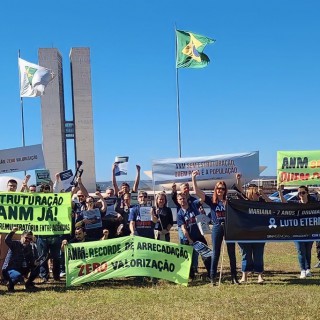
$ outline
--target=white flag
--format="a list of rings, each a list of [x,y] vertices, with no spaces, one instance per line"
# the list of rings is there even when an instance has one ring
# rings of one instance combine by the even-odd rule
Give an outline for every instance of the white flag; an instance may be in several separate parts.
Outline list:
[[[52,70],[42,67],[19,58],[20,82],[20,97],[30,97],[43,96],[45,88],[48,84],[55,76]]]

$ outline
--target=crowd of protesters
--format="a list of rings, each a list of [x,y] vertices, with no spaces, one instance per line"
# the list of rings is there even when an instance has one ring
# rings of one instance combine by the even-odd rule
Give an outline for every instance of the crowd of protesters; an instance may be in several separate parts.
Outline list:
[[[26,290],[36,290],[35,279],[39,277],[41,282],[46,283],[52,277],[53,281],[59,282],[65,275],[65,265],[64,256],[65,246],[72,243],[104,240],[131,235],[135,235],[170,242],[170,232],[173,226],[173,217],[171,209],[167,205],[168,200],[165,192],[156,193],[154,206],[147,206],[148,193],[138,189],[140,178],[140,166],[136,166],[137,174],[132,190],[126,182],[118,186],[115,173],[115,164],[112,168],[112,180],[113,186],[107,188],[104,194],[96,191],[94,196],[89,194],[80,177],[76,181],[76,187],[72,188],[72,229],[69,235],[43,235],[36,237],[30,230],[24,230],[21,235],[15,235],[18,228],[14,227],[8,235],[1,234],[0,249],[1,256],[0,265],[2,272],[2,283],[7,286],[8,291],[13,292],[17,283],[24,284]],[[202,260],[207,270],[207,279],[214,284],[217,277],[217,270],[225,233],[225,215],[227,203],[227,187],[225,181],[218,181],[214,187],[212,197],[207,196],[198,186],[196,178],[199,173],[195,170],[192,174],[192,182],[194,191],[198,198],[191,196],[188,182],[181,184],[179,193],[173,183],[171,197],[177,207],[177,222],[179,238],[179,243],[187,245],[194,245],[197,241],[207,246],[207,241],[197,222],[197,217],[206,213],[203,209],[204,202],[210,209],[209,218],[211,223],[212,255],[209,259]],[[265,282],[262,276],[264,269],[264,243],[244,243],[239,243],[241,254],[242,277],[239,282],[237,275],[236,256],[236,243],[230,243],[226,245],[230,263],[231,279],[231,284],[239,284],[248,282],[248,273],[258,273],[258,284]],[[312,242],[300,242],[296,244],[301,271],[300,279],[312,276],[310,269]],[[236,189],[242,198],[253,201],[271,201],[256,185],[250,185],[245,193],[242,188],[241,175],[236,174]],[[55,182],[39,187],[27,184],[31,176],[25,176],[20,192],[63,192],[60,186],[59,174],[55,174]],[[193,250],[190,278],[193,279],[198,271],[198,251]],[[303,186],[298,189],[299,203],[311,202],[307,187]],[[10,179],[7,184],[7,192],[17,192],[17,180]],[[138,204],[131,206],[131,196],[132,192],[137,193]],[[88,211],[94,211],[98,214],[93,218],[86,216]],[[280,200],[285,201],[279,188]]]

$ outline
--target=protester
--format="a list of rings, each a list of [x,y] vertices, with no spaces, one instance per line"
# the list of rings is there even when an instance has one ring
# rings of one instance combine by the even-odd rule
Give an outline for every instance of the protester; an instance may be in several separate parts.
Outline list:
[[[130,235],[134,237],[134,235],[152,239],[154,239],[154,226],[157,221],[157,217],[151,212],[149,207],[147,207],[147,200],[148,196],[145,191],[139,191],[138,196],[138,205],[133,206],[130,208],[129,219],[129,223]],[[140,276],[135,279],[137,284],[142,284],[145,278]],[[156,284],[157,280],[156,279],[152,279],[153,284]]]
[[[151,210],[151,215],[155,215],[157,217],[157,221],[155,225],[155,239],[170,242],[170,229],[172,228],[173,224],[173,217],[172,213],[171,208],[167,207],[167,198],[165,193],[161,192],[156,195],[155,201],[155,205]]]
[[[48,184],[43,184],[40,186],[40,190],[38,190],[42,193],[48,193],[52,192],[51,190],[51,186]]]
[[[6,234],[2,233],[0,235],[0,269],[1,269],[3,265],[8,251],[8,247],[5,242],[5,240]],[[16,192],[18,184],[16,180],[14,179],[9,179],[7,183],[7,192]],[[13,238],[15,240],[19,238],[17,235],[14,235]],[[5,282],[3,280],[4,280],[2,274],[1,275],[2,279],[1,278],[1,282]]]
[[[36,190],[36,186],[37,185],[33,184],[29,186],[29,191],[30,193],[34,193],[38,190]]]
[[[144,191],[140,191],[138,195],[138,200],[139,204],[134,206],[130,208],[129,221],[129,226],[131,235],[136,235],[147,238],[154,239],[154,226],[158,219],[153,213],[150,213],[150,208],[147,207],[147,193]]]
[[[38,251],[41,256],[45,256],[48,258],[41,262],[40,267],[40,271],[39,275],[43,283],[47,282],[49,280],[50,276],[48,261],[50,259],[52,259],[52,269],[53,279],[56,281],[60,281],[60,274],[61,270],[60,261],[60,257],[61,237],[58,235],[40,235],[37,240],[37,245]]]
[[[120,198],[117,198],[117,201],[115,205],[115,209],[116,213],[120,215],[120,217],[118,216],[114,218],[120,223],[117,229],[117,236],[126,236],[130,235],[129,218],[130,211],[131,205],[131,194],[129,193],[125,193],[122,198],[122,202]]]
[[[17,181],[14,179],[10,179],[9,181],[8,179],[7,186],[7,191],[10,192],[16,192],[17,188]]]
[[[255,271],[258,275],[258,283],[263,285],[264,281],[263,275],[264,267],[264,254],[265,242],[238,242],[241,249],[242,257],[242,277],[239,283],[246,283],[248,280],[248,274]],[[261,188],[260,192],[255,184],[250,184],[246,192],[245,197],[248,201],[271,202],[271,201],[263,191]],[[236,185],[238,189],[243,194],[244,192],[241,181],[241,174],[237,172],[236,177]]]
[[[188,181],[184,183],[182,183],[179,188],[181,193],[185,195],[189,206],[191,206],[193,202],[197,200],[198,199],[190,195],[190,190]],[[177,212],[179,211],[180,207],[180,205],[177,200],[177,188],[175,183],[173,183],[172,186],[172,192],[171,197],[177,208]],[[186,239],[185,239],[180,227],[178,227],[178,231],[179,241],[182,245]]]
[[[75,230],[75,236],[69,241],[66,239],[62,241],[61,247],[61,251],[64,252],[64,247],[70,243],[74,243],[85,242],[93,241],[93,239],[89,239],[87,236],[86,232],[85,227],[77,227]]]
[[[180,208],[177,214],[177,223],[181,230],[184,236],[184,245],[192,245],[194,242],[199,241],[207,245],[207,241],[201,233],[197,224],[196,220],[196,216],[201,214],[197,208],[200,200],[196,200],[189,205],[186,195],[180,192],[177,196],[177,200],[180,206]],[[191,268],[190,266],[190,278],[194,279],[197,271],[198,261],[198,253],[193,249]],[[210,266],[206,264],[206,266],[208,273],[208,278],[210,275]],[[211,261],[208,261],[210,265],[211,265]]]
[[[60,277],[64,277],[65,273],[64,260],[64,256],[61,252],[61,244],[64,239],[69,239],[68,235],[40,235],[37,240],[37,244],[38,250],[40,255],[48,258],[43,260],[40,265],[40,277],[44,283],[49,280],[51,271],[52,271],[53,279],[56,281],[60,281]],[[58,172],[55,176],[55,183],[50,182],[49,184],[42,184],[40,187],[40,192],[46,193],[55,192],[59,191],[58,190],[59,175]],[[72,219],[72,223],[71,234],[74,229],[74,219]],[[79,183],[85,191],[86,191],[82,185],[81,178],[78,178]],[[74,208],[74,202],[73,205]]]
[[[217,269],[220,256],[222,243],[224,238],[225,232],[224,223],[225,225],[225,214],[227,202],[227,187],[225,182],[221,181],[217,182],[213,191],[212,199],[208,196],[201,190],[199,188],[197,184],[196,177],[198,175],[198,171],[192,171],[192,177],[193,187],[196,194],[200,198],[202,202],[206,203],[211,209],[211,218],[213,226],[212,229],[212,242],[213,250],[210,277],[213,284],[217,275]],[[227,249],[230,262],[231,276],[231,284],[239,284],[237,277],[236,261],[235,248],[235,243],[227,243]]]
[[[122,200],[121,198],[117,198],[115,195],[114,189],[110,187],[109,186],[106,190],[104,198],[107,206],[106,213],[102,218],[103,227],[108,230],[109,230],[109,237],[110,239],[114,238],[118,236],[118,230],[119,226],[123,223],[123,219],[121,214],[115,210],[118,205],[118,203],[123,206],[124,206],[124,199],[123,201],[124,195],[122,196]],[[130,193],[129,196],[130,198]]]
[[[130,192],[130,193],[136,193],[138,189],[140,180],[140,173],[141,167],[138,165],[136,165],[136,172],[137,170],[135,181],[132,190],[130,191],[130,188],[128,183],[122,183],[120,189],[119,188],[116,179],[116,173],[117,163],[114,163],[112,167],[112,182],[114,190],[116,196],[120,197],[124,195],[123,194]]]
[[[106,210],[106,203],[103,197],[99,191],[96,191],[96,195],[99,199],[97,202],[93,197],[89,196],[86,197],[85,204],[81,207],[81,211],[77,213],[76,222],[76,227],[80,226],[84,223],[86,229],[87,235],[91,238],[95,240],[99,240],[102,236],[102,230],[103,232],[102,223],[102,216]]]
[[[294,241],[297,250],[298,256],[298,260],[300,267],[301,272],[300,273],[300,279],[304,279],[307,277],[312,277],[311,268],[311,263],[312,249],[313,241]],[[296,202],[302,204],[310,203],[316,201],[309,195],[309,190],[307,186],[300,186],[298,189],[299,200],[292,202]],[[283,196],[280,186],[278,189],[281,202],[286,203],[287,201]]]
[[[14,227],[10,233],[5,237],[5,242],[9,248],[5,261],[2,268],[2,274],[4,279],[8,281],[7,287],[9,292],[14,292],[14,286],[18,283],[24,283],[24,278],[29,278],[25,283],[25,290],[35,290],[36,288],[33,282],[36,278],[38,276],[39,270],[36,259],[38,258],[38,254],[35,246],[32,246],[31,243],[33,240],[33,233],[30,231],[23,231],[22,235],[20,240],[13,240],[13,235],[18,231],[18,227]]]

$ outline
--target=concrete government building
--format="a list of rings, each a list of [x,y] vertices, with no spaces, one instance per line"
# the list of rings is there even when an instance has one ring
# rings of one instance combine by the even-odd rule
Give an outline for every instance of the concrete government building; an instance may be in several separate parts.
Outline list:
[[[42,118],[43,150],[46,168],[50,170],[51,178],[54,178],[55,174],[65,170],[72,169],[75,174],[75,168],[71,168],[67,168],[67,145],[66,140],[70,139],[74,141],[75,161],[79,160],[83,161],[82,167],[84,171],[82,178],[83,183],[89,192],[95,192],[96,186],[93,123],[92,100],[90,55],[90,48],[72,48],[70,52],[71,80],[72,110],[73,119],[66,121],[65,113],[62,57],[57,48],[40,48],[38,52],[39,65],[52,70],[56,75],[50,85],[46,87],[45,94],[41,99]]]

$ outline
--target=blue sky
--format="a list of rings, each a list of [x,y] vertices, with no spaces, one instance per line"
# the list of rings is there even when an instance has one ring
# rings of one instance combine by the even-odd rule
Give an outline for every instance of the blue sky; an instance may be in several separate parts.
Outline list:
[[[135,172],[135,164],[140,164],[143,170],[151,170],[153,159],[178,157],[177,109],[176,100],[175,39],[174,28],[191,31],[216,39],[215,43],[206,47],[205,52],[211,59],[210,66],[202,69],[179,69],[182,152],[183,157],[215,155],[259,150],[260,154],[260,165],[269,166],[264,175],[276,175],[276,154],[278,150],[318,150],[318,125],[320,98],[320,2],[316,0],[264,0],[188,1],[172,0],[152,1],[148,0],[130,1],[83,1],[25,2],[14,0],[4,0],[1,5],[3,14],[0,23],[2,46],[0,53],[2,69],[0,104],[2,108],[2,117],[0,150],[22,146],[17,58],[19,48],[22,58],[34,63],[38,63],[38,48],[54,47],[59,49],[64,59],[65,104],[67,109],[67,120],[71,120],[71,101],[69,53],[71,47],[91,47],[91,59],[96,166],[97,181],[109,180],[114,156],[129,155],[129,179],[133,179]],[[24,98],[26,145],[41,143],[40,98]],[[74,168],[72,159],[69,168]]]

